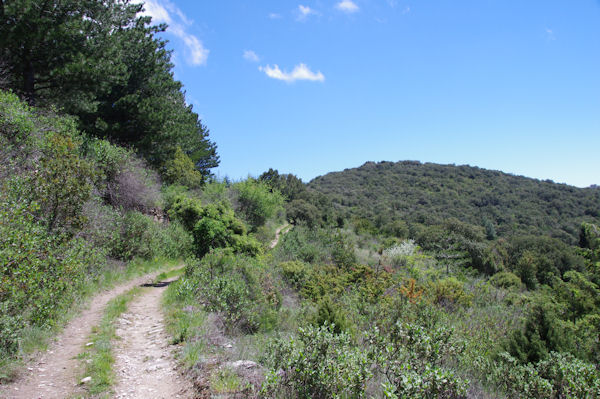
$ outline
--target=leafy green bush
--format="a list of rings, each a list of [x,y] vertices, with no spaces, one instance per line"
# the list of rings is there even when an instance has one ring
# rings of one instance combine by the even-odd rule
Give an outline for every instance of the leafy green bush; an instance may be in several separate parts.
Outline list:
[[[185,257],[191,252],[192,246],[192,240],[189,234],[176,222],[172,223],[167,226],[154,222],[152,218],[135,211],[125,214],[119,245],[113,251],[112,255],[118,258],[128,260],[138,257],[145,259],[150,259],[161,256],[178,257]]]
[[[201,257],[208,253],[211,249],[229,247],[235,252],[240,253],[244,253],[253,256],[261,253],[261,246],[259,242],[246,234],[246,229],[243,223],[235,217],[233,210],[229,208],[226,204],[222,203],[210,204],[202,208],[202,217],[194,226],[193,233],[194,241],[194,245],[196,256]]]
[[[463,346],[452,338],[453,331],[446,328],[435,328],[428,330],[418,325],[398,321],[392,327],[388,335],[384,335],[376,328],[369,334],[368,341],[372,347],[373,355],[378,368],[387,381],[384,387],[390,397],[426,399],[433,398],[461,399],[466,398],[468,382],[458,377],[452,372],[444,367],[444,363],[449,357],[453,357],[462,350]]]
[[[493,286],[507,289],[514,288],[520,288],[522,284],[521,280],[518,276],[511,272],[499,272],[492,276],[489,281]]]
[[[169,199],[168,207],[166,208],[169,216],[172,220],[178,220],[188,231],[192,231],[195,225],[203,215],[203,211],[200,199],[191,197],[185,194],[178,194]]]
[[[275,190],[265,183],[250,178],[237,184],[234,187],[238,194],[239,209],[252,228],[253,231],[264,224],[266,220],[276,215],[276,213],[282,211],[284,200],[279,191]]]
[[[220,314],[229,333],[241,332],[250,333],[255,332],[260,329],[267,330],[274,327],[272,317],[279,304],[280,300],[273,298],[273,286],[262,287],[261,283],[270,279],[264,273],[264,267],[257,259],[242,255],[234,255],[230,249],[217,249],[209,253],[200,260],[196,259],[188,259],[186,267],[186,280],[185,286],[193,286],[198,299],[205,304],[207,310]]]
[[[345,315],[340,307],[333,303],[331,299],[327,296],[324,296],[319,302],[317,308],[317,312],[312,320],[312,324],[317,327],[324,326],[329,326],[331,330],[334,334],[339,334],[342,332],[349,332],[350,327]]]
[[[528,399],[596,398],[600,397],[600,373],[597,368],[570,355],[562,353],[551,352],[546,359],[536,363],[521,364],[507,353],[501,353],[498,360],[492,366],[490,378],[511,398]]]
[[[187,154],[182,151],[181,147],[178,146],[175,151],[173,157],[165,162],[163,168],[164,170],[163,175],[166,181],[170,184],[177,184],[185,186],[191,189],[200,187],[204,181],[203,175],[196,169],[194,164]]]
[[[469,306],[473,297],[464,290],[464,284],[454,277],[449,277],[437,281],[431,282],[428,287],[429,294],[435,304],[445,307],[450,310],[454,309],[458,306]]]
[[[282,262],[279,266],[281,269],[283,276],[290,285],[297,290],[301,289],[305,286],[309,279],[310,275],[310,266],[302,262],[298,261],[291,261],[287,262]]]
[[[270,368],[261,391],[262,397],[309,398],[327,399],[332,398],[360,398],[365,397],[365,387],[367,382],[372,375],[368,354],[353,344],[348,334],[343,332],[336,335],[330,326],[324,326],[316,327],[310,326],[299,330],[297,339],[285,340],[275,340],[268,346],[265,362]]]
[[[93,248],[81,238],[68,239],[50,234],[46,227],[37,223],[32,214],[36,209],[35,203],[27,204],[12,202],[3,196],[6,200],[0,201],[0,305],[2,312],[0,323],[0,353],[13,354],[17,347],[17,341],[21,330],[29,326],[50,326],[61,312],[72,303],[82,286],[103,268],[105,254]]]

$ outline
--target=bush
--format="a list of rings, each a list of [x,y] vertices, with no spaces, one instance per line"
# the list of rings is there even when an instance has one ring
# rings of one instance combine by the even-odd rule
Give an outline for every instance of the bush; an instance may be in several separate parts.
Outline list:
[[[82,211],[84,203],[90,198],[92,186],[92,172],[91,165],[78,156],[79,144],[71,137],[74,127],[67,124],[64,128],[70,131],[50,134],[42,150],[43,154],[39,162],[40,166],[38,171],[35,175],[33,196],[40,206],[39,216],[50,231],[58,228],[72,232],[83,224]]]
[[[349,332],[350,327],[345,315],[342,310],[338,306],[334,304],[328,296],[326,296],[319,301],[316,314],[313,319],[312,324],[317,327],[324,326],[329,326],[331,331],[335,334],[339,334],[343,332]]]
[[[430,295],[434,303],[451,310],[455,309],[458,306],[466,306],[470,305],[472,299],[471,295],[465,292],[463,283],[458,280],[454,277],[450,277],[430,283],[428,289]]]
[[[184,153],[180,147],[177,148],[172,158],[166,161],[163,167],[163,174],[166,181],[170,184],[178,184],[192,189],[200,187],[204,181],[202,174],[196,169],[192,160]]]
[[[392,327],[388,335],[382,335],[376,327],[370,334],[368,340],[372,348],[373,356],[380,371],[386,379],[384,390],[388,392],[389,397],[425,399],[434,398],[461,399],[466,398],[468,382],[458,377],[442,366],[449,357],[455,357],[464,347],[452,339],[453,330],[445,328],[434,328],[429,331],[418,325],[398,321]]]
[[[297,339],[272,341],[268,347],[265,361],[270,368],[261,391],[262,397],[269,398],[275,397],[296,398],[360,398],[365,397],[365,389],[366,383],[372,375],[369,358],[366,352],[353,345],[348,334],[344,333],[334,334],[331,326],[309,327],[299,330]]]
[[[189,234],[176,222],[167,226],[154,222],[152,218],[135,211],[126,213],[123,222],[123,226],[119,245],[113,251],[112,255],[120,259],[130,260],[136,257],[146,259],[150,259],[161,256],[176,257],[184,257],[190,254],[192,247],[192,240]]]
[[[283,206],[284,200],[282,195],[278,191],[271,188],[266,183],[249,178],[245,181],[236,184],[234,187],[238,194],[239,209],[254,231],[265,223],[267,219],[275,216],[278,212],[283,210]]]
[[[551,352],[545,360],[535,363],[521,364],[507,353],[502,353],[493,365],[490,377],[511,398],[533,399],[600,398],[600,372],[591,364],[583,362],[568,354]]]
[[[522,286],[521,280],[518,276],[511,272],[499,272],[492,276],[489,281],[493,286],[501,288],[509,289],[514,288],[518,289]]]
[[[179,221],[188,231],[192,231],[195,225],[203,215],[203,211],[200,200],[184,194],[178,194],[169,199],[169,203],[166,209],[170,219]]]
[[[261,251],[261,246],[259,242],[246,234],[246,229],[243,223],[235,217],[234,212],[224,203],[219,203],[215,204],[210,204],[203,208],[201,218],[194,226],[193,232],[195,253],[200,258],[206,254],[212,249],[230,247],[235,253],[242,253],[253,256],[258,255]]]
[[[302,289],[306,284],[310,276],[310,266],[302,262],[298,261],[290,261],[288,262],[283,262],[279,265],[281,269],[283,276],[290,285],[297,290]]]
[[[234,255],[230,249],[217,249],[207,254],[202,260],[193,259],[187,260],[185,285],[193,285],[200,302],[205,304],[207,310],[220,313],[228,333],[234,333],[240,331],[247,333],[253,333],[260,329],[267,330],[275,327],[271,316],[279,305],[279,300],[273,286],[269,284],[261,287],[261,282],[269,281],[269,277],[264,274],[264,267],[258,260],[242,255]]]
[[[0,202],[0,305],[2,312],[0,319],[0,353],[13,354],[17,347],[17,340],[21,330],[29,326],[46,327],[52,325],[58,316],[70,305],[85,283],[99,272],[104,264],[104,253],[93,248],[82,239],[69,239],[51,235],[45,227],[35,222],[32,214],[35,210],[35,204],[14,203],[9,200]]]

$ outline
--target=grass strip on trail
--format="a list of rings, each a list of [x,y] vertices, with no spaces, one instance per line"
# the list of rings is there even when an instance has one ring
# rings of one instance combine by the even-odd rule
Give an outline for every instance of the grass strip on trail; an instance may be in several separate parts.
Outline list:
[[[94,326],[90,342],[93,343],[86,352],[82,353],[80,357],[85,363],[86,368],[83,378],[91,377],[91,381],[87,383],[89,396],[99,397],[103,394],[108,394],[114,382],[115,375],[112,366],[114,362],[112,341],[116,338],[115,320],[123,313],[127,310],[128,305],[141,291],[141,287],[136,287],[116,297],[109,302],[105,309],[103,318],[99,326]]]

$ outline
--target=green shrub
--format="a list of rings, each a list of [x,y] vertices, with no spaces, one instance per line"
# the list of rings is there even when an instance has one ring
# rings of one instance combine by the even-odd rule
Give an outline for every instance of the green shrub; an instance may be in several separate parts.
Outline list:
[[[317,327],[324,326],[329,326],[331,330],[334,334],[339,334],[342,332],[349,332],[349,324],[344,313],[342,311],[340,307],[333,303],[331,299],[327,296],[318,301],[317,312],[312,320],[312,324]]]
[[[192,251],[192,239],[189,233],[187,232],[176,222],[166,226],[156,222],[149,216],[134,211],[126,213],[123,222],[123,226],[119,245],[114,250],[112,255],[118,258],[128,260],[138,257],[144,259],[150,259],[161,256],[176,257],[185,257]]]
[[[351,267],[356,266],[357,260],[354,248],[354,244],[345,236],[340,233],[337,233],[334,238],[333,243],[333,247],[331,253],[332,260],[334,264],[343,269],[348,271]]]
[[[170,198],[167,210],[170,219],[179,221],[188,231],[192,231],[196,223],[199,221],[203,214],[203,209],[200,200],[189,196],[185,194],[180,194]]]
[[[272,285],[266,283],[264,287],[260,284],[270,279],[264,273],[264,267],[257,259],[242,255],[233,254],[231,249],[217,249],[209,253],[200,260],[194,259],[187,260],[185,286],[191,285],[195,287],[195,292],[200,302],[204,303],[209,311],[218,312],[222,317],[228,332],[233,333],[240,331],[246,333],[253,333],[260,329],[267,330],[274,328],[276,321],[273,313],[279,307],[279,301]]]
[[[2,309],[2,316],[0,322],[0,351],[11,355],[17,348],[17,340],[21,330],[29,326],[47,327],[52,325],[56,319],[72,302],[79,293],[84,284],[96,275],[103,267],[105,254],[93,248],[81,238],[71,239],[50,234],[45,226],[36,223],[32,213],[36,211],[36,205],[11,202],[6,196],[0,203],[0,305]]]
[[[527,399],[600,398],[600,373],[594,365],[582,361],[569,354],[555,352],[551,352],[546,359],[536,363],[520,364],[518,360],[506,353],[501,353],[496,361],[491,366],[491,371],[489,377],[503,391],[511,398]]]
[[[449,277],[433,282],[431,282],[428,287],[429,294],[435,304],[445,307],[448,309],[454,309],[458,306],[469,306],[472,300],[472,296],[464,291],[464,284],[454,277]]]
[[[329,326],[314,327],[310,326],[299,330],[297,339],[285,340],[275,340],[268,346],[265,362],[270,368],[262,387],[261,396],[267,398],[277,397],[294,398],[360,398],[365,397],[365,385],[372,375],[369,358],[366,352],[352,344],[350,336],[345,333],[334,334]]]
[[[84,203],[90,198],[92,186],[92,172],[91,165],[79,156],[79,144],[71,137],[72,131],[49,134],[42,150],[43,154],[39,162],[39,171],[35,175],[33,196],[40,206],[39,216],[50,231],[58,228],[73,231],[81,227],[84,221],[81,216]],[[66,125],[65,129],[74,129],[74,127]]]
[[[492,285],[496,287],[509,289],[514,288],[518,289],[522,286],[521,280],[518,276],[511,272],[499,272],[492,276],[489,281]]]
[[[267,219],[275,216],[278,212],[283,210],[283,206],[284,200],[282,195],[264,182],[249,178],[245,181],[236,184],[234,187],[238,194],[239,209],[254,231],[265,223]]]
[[[462,399],[466,398],[468,382],[458,377],[452,372],[444,367],[444,363],[449,357],[454,357],[465,348],[452,338],[453,330],[445,328],[433,328],[428,330],[418,325],[398,321],[392,327],[388,334],[383,334],[376,328],[369,334],[368,341],[372,348],[373,356],[380,371],[387,381],[384,387],[391,397],[426,399],[433,398]]]
[[[200,258],[206,254],[212,249],[230,247],[235,253],[242,253],[253,256],[258,255],[261,251],[261,244],[255,239],[247,235],[245,226],[240,220],[236,218],[233,211],[224,203],[218,203],[214,204],[210,204],[202,208],[201,215],[201,219],[195,224],[193,229],[194,245],[196,256]]]
[[[573,332],[569,329],[564,321],[560,320],[558,310],[553,307],[550,303],[534,304],[528,315],[524,327],[514,330],[505,345],[509,353],[523,364],[528,363],[536,363],[546,358],[549,352],[567,352],[573,350],[574,344],[574,339]]]
[[[310,266],[302,262],[298,261],[290,261],[288,262],[282,262],[279,266],[281,269],[283,276],[290,285],[297,290],[302,289],[306,284],[310,277]]]
[[[196,169],[192,160],[182,151],[181,147],[178,146],[172,158],[166,161],[163,167],[163,175],[167,183],[172,184],[176,184],[188,187],[189,188],[198,188],[203,184],[204,180],[203,175]]]

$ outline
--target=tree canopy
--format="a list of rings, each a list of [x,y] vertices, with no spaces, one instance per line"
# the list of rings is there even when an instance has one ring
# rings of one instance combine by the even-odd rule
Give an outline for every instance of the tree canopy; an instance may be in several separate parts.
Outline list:
[[[214,143],[209,140],[209,132],[186,102],[181,83],[173,78],[171,55],[158,35],[166,29],[166,25],[152,25],[150,17],[139,16],[144,5],[127,1],[109,0],[71,0],[57,1],[35,0],[1,0],[0,5],[0,58],[4,60],[8,86],[32,105],[55,106],[76,117],[81,130],[88,134],[127,146],[132,146],[155,167],[162,168],[164,163],[178,156],[177,149],[181,148],[205,178],[219,162]]]

